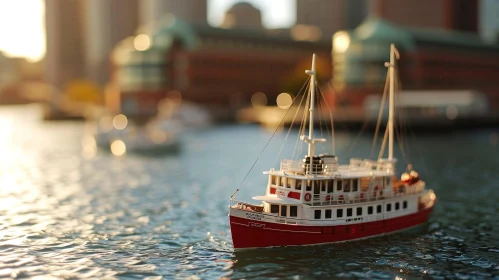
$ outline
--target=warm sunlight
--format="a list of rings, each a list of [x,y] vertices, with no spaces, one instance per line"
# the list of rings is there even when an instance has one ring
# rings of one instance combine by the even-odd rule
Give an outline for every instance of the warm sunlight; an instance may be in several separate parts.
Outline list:
[[[16,0],[14,1],[0,1],[0,52],[3,52],[6,56],[19,57],[24,57],[30,61],[36,62],[42,59],[45,54],[45,28],[44,20],[45,6],[43,0]]]

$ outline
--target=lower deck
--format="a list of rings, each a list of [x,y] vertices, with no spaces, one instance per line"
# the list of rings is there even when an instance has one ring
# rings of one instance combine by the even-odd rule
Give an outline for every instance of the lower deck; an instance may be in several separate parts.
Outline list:
[[[309,225],[295,225],[275,223],[271,223],[250,218],[245,218],[229,215],[233,242],[235,249],[243,249],[265,247],[288,246],[293,246],[321,244],[350,241],[374,237],[399,231],[412,228],[427,222],[430,215],[433,209],[434,204],[432,203],[425,208],[420,210],[415,213],[394,218],[370,222],[360,223],[345,225],[319,225],[315,226]]]

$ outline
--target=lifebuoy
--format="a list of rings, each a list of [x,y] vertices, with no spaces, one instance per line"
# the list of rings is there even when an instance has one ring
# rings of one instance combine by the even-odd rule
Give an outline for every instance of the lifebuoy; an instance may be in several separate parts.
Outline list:
[[[311,199],[311,194],[310,193],[306,193],[304,198],[305,198],[306,201],[310,201]]]
[[[364,194],[362,191],[360,194],[360,199],[364,199]]]
[[[329,195],[326,196],[326,201],[329,201],[331,198],[331,196]]]
[[[340,195],[338,199],[340,200],[344,200],[344,196],[342,195]]]

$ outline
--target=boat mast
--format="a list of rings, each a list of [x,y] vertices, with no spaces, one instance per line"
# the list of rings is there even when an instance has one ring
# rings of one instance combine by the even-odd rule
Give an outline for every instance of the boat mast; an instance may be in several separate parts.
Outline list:
[[[308,152],[308,156],[310,157],[314,156],[315,150],[314,152],[313,133],[313,124],[314,126],[313,114],[315,103],[314,105],[315,97],[315,91],[316,69],[316,56],[317,55],[313,54],[312,62],[312,66],[311,70],[308,70],[305,72],[311,76],[310,81],[310,105],[309,110],[310,114],[309,119],[309,140],[312,142],[309,142]]]
[[[398,52],[393,43],[390,46],[390,61],[388,65],[389,69],[389,113],[388,126],[389,134],[388,132],[389,148],[388,159],[390,162],[393,161],[393,149],[394,127],[394,115],[395,111],[394,104],[394,91],[395,69],[395,58],[399,58]]]
[[[316,139],[313,138],[313,129],[314,122],[313,118],[315,95],[316,70],[316,56],[317,55],[313,54],[312,63],[312,70],[306,70],[305,73],[311,76],[310,81],[310,101],[309,110],[310,114],[309,127],[309,134],[307,138],[305,135],[301,135],[300,139],[309,144],[308,145],[308,157],[312,158],[315,154],[315,142],[324,142],[327,140],[322,138]]]
[[[393,161],[393,132],[394,104],[394,46],[392,43],[390,46],[390,63],[389,76],[390,74],[389,81],[389,118],[388,122],[389,128],[389,153],[388,157],[389,161]]]
[[[310,122],[308,126],[308,137],[311,141],[312,140],[314,136],[314,109],[315,103],[314,105],[315,97],[315,52],[312,56],[312,69],[308,73],[310,76],[310,109],[309,107],[310,115]],[[308,156],[310,157],[314,156],[315,150],[314,152],[314,147],[313,143],[309,143],[308,148]]]

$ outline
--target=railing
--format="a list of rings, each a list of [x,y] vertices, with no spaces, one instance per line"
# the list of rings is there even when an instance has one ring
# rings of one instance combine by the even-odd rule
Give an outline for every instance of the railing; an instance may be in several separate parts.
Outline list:
[[[295,160],[282,160],[280,164],[280,170],[286,172],[290,172],[300,174],[323,174],[330,175],[339,170],[346,171],[353,171],[370,170],[372,171],[389,170],[393,168],[393,163],[388,161],[376,161],[364,159],[357,159],[353,158],[355,159],[351,159],[349,165],[340,165],[334,161],[317,164],[312,163],[310,164]]]
[[[294,160],[282,160],[280,164],[280,170],[289,172],[300,173],[304,173],[303,162]]]
[[[230,207],[252,212],[263,213],[264,207],[261,205],[257,205],[249,203],[239,201],[232,198],[230,200]]]
[[[382,189],[377,191],[356,192],[350,193],[346,192],[346,193],[313,194],[311,201],[307,202],[313,206],[322,205],[328,205],[349,204],[362,202],[375,201],[398,197],[410,194],[416,194],[422,192],[425,188],[425,183],[422,181],[421,181],[409,186],[402,186],[393,191],[393,189],[387,190]]]
[[[333,221],[338,223],[347,222],[355,222],[358,217],[354,218],[319,219],[314,220],[303,218],[284,217],[274,213],[263,212],[263,206],[242,202],[237,200],[232,197],[230,200],[230,207],[236,209],[254,214],[251,219],[255,220],[255,226],[258,226],[258,221],[275,223],[292,224],[302,225],[303,224],[316,224],[320,225],[323,221],[327,220],[329,222]],[[375,201],[402,196],[409,194],[417,194],[424,190],[425,184],[422,180],[409,187],[402,192],[387,191],[379,195],[373,196],[373,195],[362,198],[356,196],[345,199],[347,193],[343,193],[344,199],[332,199],[334,194],[319,194],[313,195],[311,203],[312,206],[332,205],[341,204],[349,204],[358,202]],[[312,217],[310,212],[314,208],[308,208],[303,212],[305,217]],[[363,219],[369,219],[368,221],[378,220],[378,215],[374,215],[371,217],[360,217]],[[326,196],[330,196],[330,200],[325,200]],[[383,219],[381,215],[379,219]]]

